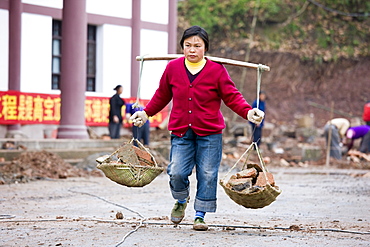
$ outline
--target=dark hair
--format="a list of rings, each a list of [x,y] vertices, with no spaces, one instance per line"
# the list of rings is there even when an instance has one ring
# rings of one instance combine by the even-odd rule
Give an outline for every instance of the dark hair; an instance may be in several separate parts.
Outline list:
[[[117,90],[122,87],[122,85],[118,85],[112,90]]]
[[[197,36],[201,38],[204,41],[205,45],[205,51],[208,51],[209,49],[209,40],[207,32],[202,27],[196,26],[192,26],[184,31],[183,35],[180,41],[180,45],[183,50],[184,48],[184,40],[188,38],[193,36]]]

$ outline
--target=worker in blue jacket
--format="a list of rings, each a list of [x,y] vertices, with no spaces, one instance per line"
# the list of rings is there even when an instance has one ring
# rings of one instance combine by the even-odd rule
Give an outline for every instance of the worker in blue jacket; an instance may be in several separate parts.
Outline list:
[[[259,124],[255,124],[251,122],[250,123],[252,127],[253,141],[254,142],[256,142],[258,146],[261,144],[262,136],[262,131],[264,124],[264,120],[261,120],[263,121]],[[259,109],[264,112],[265,112],[265,106],[266,94],[264,91],[260,91],[259,96],[259,102],[258,109]],[[257,98],[252,104],[252,108],[257,108]]]

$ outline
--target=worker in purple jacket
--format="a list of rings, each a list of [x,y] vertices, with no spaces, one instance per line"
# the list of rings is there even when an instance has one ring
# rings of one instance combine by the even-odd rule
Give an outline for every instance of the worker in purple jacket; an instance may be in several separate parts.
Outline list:
[[[362,126],[357,126],[351,127],[347,130],[346,135],[347,140],[346,145],[348,146],[348,150],[349,150],[353,147],[354,141],[355,140],[361,138],[362,138],[361,141],[359,151],[363,153],[367,153],[370,152],[370,126],[366,125],[360,125]]]
[[[197,230],[208,230],[208,225],[204,222],[205,212],[216,212],[216,196],[218,177],[218,171],[221,160],[222,150],[222,132],[225,127],[224,119],[220,110],[222,100],[229,108],[242,117],[256,124],[260,124],[264,117],[264,112],[249,105],[237,88],[223,65],[212,61],[204,57],[205,52],[209,50],[209,41],[207,32],[199,26],[193,26],[185,30],[180,42],[184,56],[169,62],[160,80],[159,86],[154,95],[144,110],[136,112],[130,119],[138,126],[142,126],[147,120],[148,116],[152,116],[159,112],[172,100],[173,105],[170,116],[168,128],[171,132],[171,142],[170,163],[167,170],[170,180],[170,188],[173,198],[177,200],[171,212],[171,221],[176,224],[180,223],[185,215],[185,210],[189,200],[189,177],[192,173],[193,168],[196,167],[197,188],[194,205],[196,211],[193,228]]]

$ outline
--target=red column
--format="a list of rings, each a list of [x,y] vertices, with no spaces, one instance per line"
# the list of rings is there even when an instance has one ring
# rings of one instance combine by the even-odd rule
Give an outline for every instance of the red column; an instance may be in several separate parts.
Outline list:
[[[169,11],[168,30],[168,53],[171,54],[176,54],[177,48],[177,4],[177,0],[169,0]]]
[[[62,50],[61,73],[61,83],[60,87],[61,91],[61,116],[60,125],[58,129],[58,134],[57,138],[62,139],[87,139],[89,138],[85,124],[85,101],[86,79],[86,57],[87,35],[87,25],[86,4],[86,0],[63,0],[62,37]]]
[[[20,91],[20,86],[21,60],[21,27],[22,5],[21,0],[13,0],[9,2],[9,54],[8,61],[9,67],[8,71],[9,75],[8,80],[8,89],[11,90]],[[13,125],[8,125],[6,137],[12,138],[18,133],[20,133],[20,124],[15,124]]]
[[[131,22],[132,35],[131,64],[131,97],[135,97],[137,96],[137,92],[139,81],[139,75],[140,63],[136,60],[136,56],[140,56],[140,44],[140,40],[141,34],[140,36],[141,28],[141,0],[132,0],[132,17]]]

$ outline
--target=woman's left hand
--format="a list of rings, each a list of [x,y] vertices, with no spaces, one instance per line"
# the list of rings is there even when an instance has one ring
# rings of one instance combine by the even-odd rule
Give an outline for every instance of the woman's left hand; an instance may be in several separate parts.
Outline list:
[[[248,120],[253,123],[256,124],[260,124],[264,118],[264,114],[265,115],[263,111],[262,111],[257,108],[252,108],[254,109],[249,110],[247,116]]]

